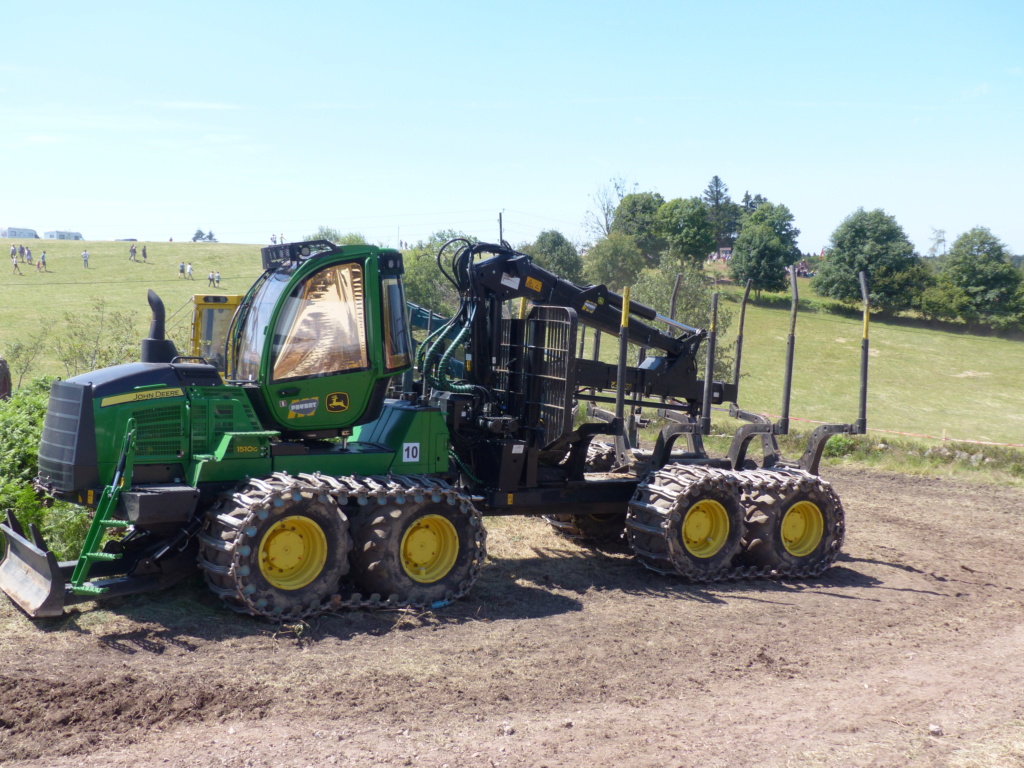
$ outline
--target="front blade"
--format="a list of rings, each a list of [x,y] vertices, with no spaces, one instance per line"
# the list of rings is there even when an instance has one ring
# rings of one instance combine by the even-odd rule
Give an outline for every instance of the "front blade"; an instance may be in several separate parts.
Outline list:
[[[64,582],[56,556],[49,551],[35,525],[29,524],[30,541],[14,516],[12,511],[8,510],[6,523],[0,523],[0,531],[5,535],[7,542],[7,551],[0,565],[0,588],[5,593],[31,617],[54,617],[62,615],[65,595]]]

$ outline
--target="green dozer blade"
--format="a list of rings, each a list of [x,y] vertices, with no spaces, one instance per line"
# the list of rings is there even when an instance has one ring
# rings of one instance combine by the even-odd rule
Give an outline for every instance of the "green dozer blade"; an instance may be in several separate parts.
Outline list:
[[[36,525],[28,524],[30,539],[9,509],[6,515],[6,522],[0,522],[0,530],[7,540],[7,551],[0,565],[0,588],[5,593],[31,617],[55,617],[63,614],[65,591],[64,579],[57,558],[47,547]]]

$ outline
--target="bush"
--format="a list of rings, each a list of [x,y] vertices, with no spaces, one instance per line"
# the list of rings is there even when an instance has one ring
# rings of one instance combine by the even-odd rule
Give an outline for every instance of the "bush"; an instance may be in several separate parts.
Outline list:
[[[826,458],[838,458],[853,453],[857,446],[857,441],[849,435],[843,434],[839,434],[831,436],[826,443],[823,454]]]

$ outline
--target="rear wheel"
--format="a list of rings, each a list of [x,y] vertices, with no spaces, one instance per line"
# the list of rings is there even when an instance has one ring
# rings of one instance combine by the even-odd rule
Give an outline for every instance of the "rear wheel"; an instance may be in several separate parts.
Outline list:
[[[626,517],[626,513],[621,513],[594,515],[546,515],[545,519],[559,534],[585,545],[596,545],[613,543],[622,539]]]
[[[208,513],[205,528],[200,537],[201,551],[200,562],[209,587],[236,611],[271,617],[293,617],[314,613],[338,593],[340,580],[349,570],[348,553],[351,547],[348,520],[328,492],[285,475],[278,474],[266,481],[254,481],[217,505]]]
[[[560,534],[585,545],[596,545],[613,543],[622,539],[625,526],[626,512],[612,514],[594,515],[575,515],[561,514],[545,515],[544,519]],[[595,441],[589,443],[585,468],[585,472],[608,472],[613,468],[615,461],[615,445],[607,443]]]
[[[751,506],[748,515],[748,549],[744,560],[759,566],[780,566],[790,569],[822,570],[832,562],[842,543],[844,532],[844,514],[841,503],[829,484],[817,477],[802,472],[791,471],[780,474],[779,480],[784,484],[782,491],[773,496],[761,496]]]
[[[422,500],[390,498],[383,508],[365,510],[353,529],[352,578],[357,588],[366,594],[377,594],[386,599],[394,597],[398,602],[432,608],[440,607],[466,592],[475,580],[484,557],[485,535],[480,515],[464,497],[451,496],[446,500],[434,501],[427,497]]]

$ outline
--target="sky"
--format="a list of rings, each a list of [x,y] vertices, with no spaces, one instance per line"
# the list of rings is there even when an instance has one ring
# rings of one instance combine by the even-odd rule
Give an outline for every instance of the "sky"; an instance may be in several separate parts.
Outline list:
[[[881,208],[896,218],[921,254],[931,248],[934,230],[944,230],[948,244],[971,227],[986,226],[1015,253],[1024,253],[1024,45],[1024,2],[1001,2],[644,2],[301,2],[60,2],[6,4],[0,53],[0,227],[79,231],[88,239],[188,240],[198,228],[225,242],[267,243],[272,232],[296,241],[324,225],[393,247],[449,228],[495,242],[501,214],[504,238],[516,246],[551,228],[580,243],[591,237],[583,223],[598,191],[621,177],[636,191],[657,191],[666,199],[699,195],[717,174],[737,201],[747,192],[790,207],[803,251],[818,252],[842,220],[859,208]]]

